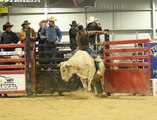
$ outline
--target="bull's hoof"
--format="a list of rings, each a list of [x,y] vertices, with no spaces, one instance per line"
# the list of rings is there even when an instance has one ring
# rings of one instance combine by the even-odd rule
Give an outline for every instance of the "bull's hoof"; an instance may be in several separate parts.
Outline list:
[[[111,96],[111,92],[107,92],[106,94],[107,96]]]
[[[104,94],[103,92],[102,97],[108,97],[108,96],[105,92]]]
[[[59,92],[59,96],[63,96],[65,95],[61,92]]]

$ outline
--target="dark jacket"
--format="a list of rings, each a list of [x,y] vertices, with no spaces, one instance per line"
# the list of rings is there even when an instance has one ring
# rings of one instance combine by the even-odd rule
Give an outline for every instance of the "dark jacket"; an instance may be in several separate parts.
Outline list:
[[[69,33],[70,42],[70,46],[71,50],[75,50],[77,47],[76,39],[77,31],[75,28],[70,28]]]
[[[17,34],[13,32],[3,32],[1,38],[1,42],[0,43],[3,44],[10,44],[14,43],[14,44],[18,43],[19,40]],[[14,48],[2,48],[6,51],[13,51],[16,49]]]
[[[76,37],[77,47],[78,45],[79,49],[81,49],[81,50],[89,47],[89,43],[87,46],[86,43],[85,44],[80,40],[82,36],[84,35],[84,36],[88,35],[88,37],[92,36],[93,35],[100,34],[104,34],[104,31],[83,31],[83,35],[82,34],[81,36],[78,32]],[[87,42],[88,42],[88,41],[87,40]],[[83,44],[82,45],[82,43],[83,43]]]
[[[44,39],[41,37],[42,33],[41,34],[42,30],[42,27],[40,27],[37,34],[37,41],[39,41],[39,44],[44,44],[46,40],[47,39]],[[46,34],[47,33],[44,33],[44,37]]]
[[[97,23],[93,22],[94,23],[90,23],[86,26],[86,30],[89,31],[101,31],[102,29]],[[89,37],[90,43],[93,44],[95,43],[95,36],[97,35],[93,35]],[[100,37],[99,34],[97,40],[98,38],[98,42],[100,42]]]

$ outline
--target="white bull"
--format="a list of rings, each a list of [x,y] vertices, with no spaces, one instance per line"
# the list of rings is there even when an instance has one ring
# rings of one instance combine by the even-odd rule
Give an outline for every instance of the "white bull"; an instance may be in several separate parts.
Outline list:
[[[62,80],[68,81],[72,76],[74,74],[75,74],[79,76],[82,83],[83,87],[85,91],[91,91],[91,84],[93,85],[95,92],[95,94],[97,94],[96,81],[96,80],[100,80],[101,81],[102,91],[103,89],[103,94],[105,94],[104,89],[104,63],[102,62],[99,63],[100,67],[100,71],[101,75],[99,75],[99,76],[94,73],[96,73],[95,64],[93,58],[85,51],[78,50],[68,61],[62,62],[59,64],[60,68],[60,69]]]

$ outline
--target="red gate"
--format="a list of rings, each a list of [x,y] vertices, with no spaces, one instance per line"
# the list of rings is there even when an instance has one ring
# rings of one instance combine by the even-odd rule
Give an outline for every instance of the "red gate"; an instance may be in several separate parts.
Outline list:
[[[25,93],[26,91],[26,60],[26,56],[25,51],[3,51],[1,52],[0,53],[0,94],[17,93]],[[0,44],[0,49],[5,48],[24,48],[25,50],[25,44]],[[21,57],[18,56],[21,55]]]
[[[149,53],[150,43],[149,45],[150,40],[148,39],[143,39],[139,40],[132,40],[105,42],[104,56],[105,66],[106,64],[105,77],[105,86],[106,92],[121,93],[135,93],[150,94],[150,51]],[[126,45],[126,46],[130,45],[131,46],[136,45],[139,44],[147,44],[147,47],[131,47],[123,48],[122,46]],[[136,54],[133,53],[139,53],[139,52],[143,53],[142,55]],[[118,48],[112,48],[116,46],[117,47],[118,45]],[[110,49],[107,49],[108,45]]]

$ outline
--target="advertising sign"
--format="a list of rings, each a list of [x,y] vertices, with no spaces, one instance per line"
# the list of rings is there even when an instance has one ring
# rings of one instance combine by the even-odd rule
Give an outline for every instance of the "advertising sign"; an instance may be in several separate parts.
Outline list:
[[[151,75],[151,79],[156,78],[157,78],[157,42],[150,42],[150,63]]]
[[[4,75],[0,75],[0,91],[25,91],[26,84],[25,81],[25,74],[8,74],[6,75],[5,73]]]
[[[1,7],[0,5],[0,13],[8,13],[8,7],[7,6],[3,6]]]

